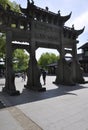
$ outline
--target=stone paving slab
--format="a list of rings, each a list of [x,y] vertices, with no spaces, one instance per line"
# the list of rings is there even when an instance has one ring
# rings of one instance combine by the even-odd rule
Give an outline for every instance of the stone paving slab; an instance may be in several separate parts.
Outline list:
[[[23,129],[20,125],[13,117],[9,111],[5,109],[6,110],[1,110],[0,113],[0,130],[23,130]]]
[[[41,128],[34,122],[28,117],[27,117],[25,113],[24,113],[19,109],[15,107],[11,107],[0,111],[0,130],[42,130],[42,128]]]
[[[88,130],[88,84],[86,84],[84,89],[82,89],[71,91],[68,94],[43,100],[41,101],[34,102],[29,104],[29,103],[24,105],[16,106],[35,122],[41,127],[44,129],[42,130]]]
[[[8,108],[2,109],[0,111],[0,130],[88,130],[88,83],[75,86],[71,87],[73,86],[62,86],[58,87],[51,83],[51,79],[55,79],[55,77],[48,77],[46,87],[47,87],[47,91],[42,93],[30,91],[23,91],[20,96],[12,97],[7,95],[1,94],[0,93],[0,97],[4,103],[8,106]],[[19,79],[18,78],[16,83],[21,90],[22,92],[22,88],[19,87],[22,85],[22,82],[18,82],[21,80]],[[88,80],[87,76],[86,79],[87,80]]]

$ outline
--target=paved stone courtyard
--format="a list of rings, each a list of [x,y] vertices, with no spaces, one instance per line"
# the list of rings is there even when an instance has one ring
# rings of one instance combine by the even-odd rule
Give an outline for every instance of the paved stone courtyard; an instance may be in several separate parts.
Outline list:
[[[24,80],[23,82],[21,78],[16,78],[16,84],[17,90],[20,90],[21,94],[18,96],[10,96],[4,93],[0,92],[0,102],[1,101],[7,107],[5,107],[2,109],[0,109],[0,130],[88,130],[88,83],[74,86],[61,86],[63,85],[57,86],[51,83],[55,80],[55,76],[47,76],[46,86],[45,84],[45,86],[47,91],[45,92],[37,92],[29,91],[24,88],[24,86],[26,82]],[[4,85],[5,82],[4,79],[0,79],[0,91]],[[88,81],[88,77],[85,77],[85,80]],[[41,83],[43,84],[42,80],[41,78]]]

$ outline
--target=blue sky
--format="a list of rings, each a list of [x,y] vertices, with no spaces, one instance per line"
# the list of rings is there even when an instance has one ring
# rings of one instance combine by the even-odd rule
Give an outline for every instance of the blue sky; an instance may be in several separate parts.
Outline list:
[[[72,12],[71,18],[67,21],[65,25],[69,27],[73,26],[71,25],[74,24],[75,29],[82,29],[85,25],[85,29],[83,33],[78,37],[79,43],[77,46],[79,47],[80,46],[86,42],[88,41],[88,0],[34,0],[35,5],[39,6],[37,7],[46,8],[44,7],[48,6],[49,10],[56,13],[57,13],[59,9],[60,11],[62,16],[67,15],[71,12]],[[54,53],[58,54],[55,50],[51,51],[53,50],[39,49],[37,51],[36,57],[37,56],[38,59],[42,53],[47,51],[50,52],[56,52]],[[11,0],[9,1],[15,1],[18,5],[19,3],[22,7],[26,8],[27,0]]]

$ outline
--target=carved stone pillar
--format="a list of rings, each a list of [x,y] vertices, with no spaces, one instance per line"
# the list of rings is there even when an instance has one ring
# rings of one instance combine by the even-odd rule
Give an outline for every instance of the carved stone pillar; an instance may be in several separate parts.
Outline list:
[[[40,91],[45,91],[45,88],[42,88],[42,86],[40,82],[41,71],[38,66],[37,61],[35,57],[35,44],[33,43],[31,43],[30,48],[30,58],[29,65],[27,73],[28,80],[27,81],[27,85],[25,85],[25,87],[31,90]]]
[[[62,30],[61,28],[59,34],[60,42],[60,46],[59,50],[60,56],[60,60],[58,62],[58,67],[56,73],[56,78],[55,83],[58,84],[62,84],[63,82],[63,64],[64,52],[62,40]]]
[[[5,87],[3,88],[3,92],[4,91],[11,95],[18,95],[19,93],[19,91],[16,91],[15,82],[15,76],[12,65],[12,42],[11,44],[12,40],[12,32],[8,30],[6,33],[6,70],[5,77],[6,75],[5,83]]]
[[[61,28],[60,39],[60,46],[59,50],[60,54],[60,59],[58,63],[58,67],[56,73],[57,71],[56,75],[56,79],[55,83],[57,84],[70,85],[74,85],[74,83],[72,79],[71,68],[65,59],[65,52],[63,43],[62,30]]]
[[[77,54],[76,45],[76,41],[73,45],[72,50],[72,73],[74,82],[76,82],[76,69],[77,57],[76,52]]]
[[[42,87],[42,86],[40,82],[41,71],[40,70],[38,66],[37,61],[35,55],[36,47],[33,35],[34,30],[33,26],[34,27],[33,23],[34,24],[32,21],[31,30],[31,36],[30,51],[30,58],[28,70],[27,74],[28,80],[27,81],[27,85],[25,85],[25,87],[31,90],[40,91],[44,91],[47,89],[43,88]]]
[[[73,58],[71,59],[73,59],[72,64],[72,69],[73,79],[75,83],[84,83],[84,81],[82,69],[80,66],[80,65],[77,59],[77,51],[76,42],[74,42],[72,50],[72,54]]]

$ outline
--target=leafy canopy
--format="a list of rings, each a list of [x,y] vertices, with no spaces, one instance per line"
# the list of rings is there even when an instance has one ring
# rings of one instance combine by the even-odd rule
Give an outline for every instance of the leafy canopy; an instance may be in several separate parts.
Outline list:
[[[7,6],[7,4],[10,6],[11,10],[15,11],[16,12],[20,12],[19,6],[15,1],[11,2],[10,0],[0,0],[0,4],[4,7],[5,10]]]
[[[40,66],[41,67],[47,69],[47,65],[49,65],[49,64],[57,62],[59,58],[59,56],[57,56],[53,53],[51,53],[45,52],[47,53],[43,53],[38,61],[38,63]]]
[[[0,58],[4,59],[5,57],[5,45],[6,41],[5,40],[6,38],[4,34],[0,34]]]
[[[15,71],[23,71],[27,69],[28,67],[29,56],[26,54],[24,50],[20,49],[16,49],[14,52],[13,57],[14,64],[13,67]]]
[[[16,49],[18,50],[14,51],[13,58],[13,64],[14,62],[13,67],[15,71],[21,71],[27,69],[27,68],[29,57],[25,52],[24,50],[18,49],[20,50]],[[12,2],[9,0],[0,0],[0,4],[4,7],[5,10],[7,7],[7,5],[9,5],[11,10],[15,11],[16,12],[20,12],[19,5],[15,2],[16,1]],[[6,41],[6,35],[1,33],[0,34],[0,59],[5,59],[5,55]]]

